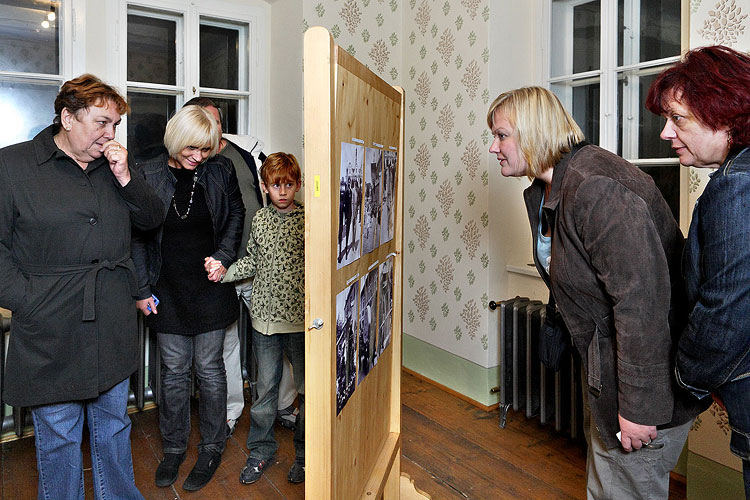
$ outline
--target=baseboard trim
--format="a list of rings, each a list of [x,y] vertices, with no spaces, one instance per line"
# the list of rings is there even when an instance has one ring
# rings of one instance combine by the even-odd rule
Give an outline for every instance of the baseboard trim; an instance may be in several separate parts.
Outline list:
[[[431,379],[402,365],[402,370],[407,373],[442,390],[482,410],[489,412],[499,408],[499,403],[488,406],[481,403],[453,389]]]

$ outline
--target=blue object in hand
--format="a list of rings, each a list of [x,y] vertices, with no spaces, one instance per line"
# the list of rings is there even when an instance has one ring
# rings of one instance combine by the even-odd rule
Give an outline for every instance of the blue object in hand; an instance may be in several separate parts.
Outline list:
[[[155,306],[158,306],[159,302],[159,300],[156,296],[152,294],[152,298],[154,301]],[[152,310],[150,304],[148,304],[147,307],[148,311],[151,312],[152,312]]]

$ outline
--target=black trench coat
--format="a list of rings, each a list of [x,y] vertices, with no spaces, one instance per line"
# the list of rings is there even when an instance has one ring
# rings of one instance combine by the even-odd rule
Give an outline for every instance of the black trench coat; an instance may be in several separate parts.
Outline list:
[[[141,176],[133,175],[126,187],[121,187],[103,157],[91,162],[85,170],[57,148],[53,140],[56,127],[51,125],[30,141],[0,149],[0,306],[10,309],[13,313],[4,384],[4,402],[14,406],[31,406],[93,398],[131,375],[137,367],[137,332],[134,296],[137,291],[130,252],[131,223],[138,228],[149,229],[160,224],[160,201]]]

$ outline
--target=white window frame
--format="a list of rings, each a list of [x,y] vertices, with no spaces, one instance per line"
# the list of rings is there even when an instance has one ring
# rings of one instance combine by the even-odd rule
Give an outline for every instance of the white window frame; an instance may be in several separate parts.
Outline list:
[[[541,78],[549,87],[558,83],[565,83],[573,86],[599,80],[600,90],[600,126],[598,142],[600,146],[613,152],[617,152],[618,142],[618,97],[617,93],[618,81],[621,76],[632,73],[629,77],[634,78],[660,72],[666,65],[679,61],[680,55],[651,61],[632,63],[632,54],[639,54],[639,46],[635,42],[627,48],[628,54],[623,53],[623,65],[617,65],[618,31],[617,0],[600,0],[601,10],[600,66],[598,70],[579,73],[551,76],[551,50],[552,22],[572,24],[572,15],[566,15],[564,20],[552,19],[552,0],[540,0],[540,9],[548,29],[540,30],[541,64],[542,71]],[[623,145],[623,156],[636,165],[669,165],[678,163],[677,158],[637,158],[637,121],[631,119],[638,113],[648,112],[641,107],[640,98],[631,92],[623,94],[623,109],[630,112],[623,114],[623,128],[630,131],[623,134],[629,143]],[[636,24],[631,29],[639,32],[639,0],[624,0],[624,9],[630,10]],[[591,0],[569,0],[570,12],[574,6],[586,3]],[[682,9],[688,8],[684,0],[680,0]],[[568,57],[573,45],[566,47]],[[626,45],[626,38],[622,45]]]
[[[268,48],[266,36],[267,17],[265,9],[238,1],[210,0],[105,0],[107,16],[116,19],[116,35],[107,40],[107,72],[121,89],[140,92],[173,93],[177,96],[176,108],[180,108],[184,102],[199,95],[221,98],[229,97],[246,99],[247,106],[239,105],[238,133],[242,135],[254,135],[262,139],[268,137],[268,122],[267,111],[268,93],[267,86]],[[181,35],[178,31],[178,64],[184,71],[177,70],[185,77],[178,76],[176,85],[145,84],[127,81],[127,16],[130,9],[141,12],[181,16],[184,28]],[[200,88],[199,83],[199,22],[214,25],[226,25],[247,24],[247,31],[245,40],[247,57],[240,64],[240,81],[246,81],[246,90],[235,91],[222,89]],[[125,115],[122,124],[118,129],[118,139],[126,144],[127,126]]]
[[[27,84],[57,86],[58,90],[64,82],[73,78],[84,72],[86,55],[86,40],[84,27],[85,23],[85,0],[62,0],[57,19],[59,34],[59,72],[55,74],[23,72],[0,70],[0,82],[22,83]]]
[[[245,55],[239,59],[238,90],[220,89],[200,86],[199,74],[196,75],[195,85],[201,96],[223,99],[240,99],[240,104],[245,100],[249,106],[239,106],[238,122],[239,134],[247,134],[247,125],[249,114],[251,94],[249,65],[251,46],[249,33],[252,25],[244,24],[240,28],[239,44],[243,47],[240,52],[240,56]],[[198,27],[202,25],[234,29],[238,28],[237,24],[224,19],[218,20],[213,16],[199,15],[200,21]],[[197,33],[194,50],[199,54],[199,33]]]
[[[618,77],[632,71],[636,77],[648,75],[662,70],[664,65],[679,61],[679,56],[632,64],[623,56],[623,65],[617,66],[617,32],[618,28],[617,9],[617,0],[601,0],[601,49],[599,70],[571,75],[551,76],[552,0],[537,0],[537,8],[543,18],[538,31],[537,42],[539,49],[537,61],[538,79],[549,88],[555,83],[567,83],[583,79],[589,80],[597,77],[600,82],[600,115],[599,146],[616,153],[618,144],[618,104],[617,93]],[[633,152],[637,152],[637,133],[638,121],[633,119],[636,111],[643,113],[648,112],[641,107],[640,96],[634,96],[630,101],[623,94],[623,109],[630,112],[622,114],[624,127],[629,127],[630,135],[624,130],[623,137],[630,139],[627,144],[623,143],[623,156],[637,166],[667,166],[680,164],[678,158],[635,158]],[[691,215],[688,201],[689,187],[689,174],[687,169],[680,169],[680,225],[685,232]],[[681,54],[688,48],[689,15],[690,7],[689,0],[679,0],[681,12]],[[638,0],[625,0],[624,8],[638,9],[632,6]],[[569,0],[577,5],[589,0]],[[630,53],[633,54],[638,47],[630,46]]]
[[[51,74],[5,71],[0,71],[0,78],[6,81],[22,81],[26,83],[38,83],[57,82],[61,85],[65,81],[73,78],[83,72],[85,67],[86,47],[85,38],[85,0],[62,0],[58,27],[60,34],[60,41],[59,52],[60,64],[59,73]]]

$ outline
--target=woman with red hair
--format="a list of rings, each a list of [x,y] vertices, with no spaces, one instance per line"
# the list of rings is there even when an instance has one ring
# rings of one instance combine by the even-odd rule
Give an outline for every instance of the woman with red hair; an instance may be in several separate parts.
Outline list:
[[[732,432],[730,448],[742,460],[745,494],[750,500],[750,313],[750,126],[750,56],[725,47],[713,46],[696,49],[687,53],[681,62],[660,74],[650,88],[646,102],[648,110],[665,117],[666,123],[660,135],[662,139],[670,141],[682,164],[687,166],[717,168],[695,206],[683,260],[683,269],[691,311],[687,326],[679,342],[676,363],[677,381],[700,399],[710,395],[727,411]]]

